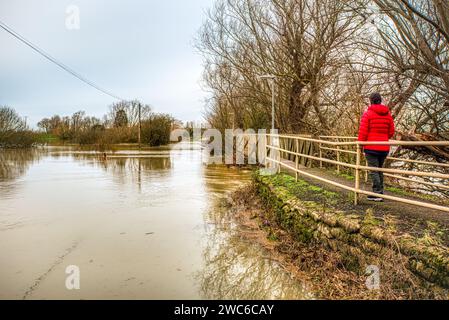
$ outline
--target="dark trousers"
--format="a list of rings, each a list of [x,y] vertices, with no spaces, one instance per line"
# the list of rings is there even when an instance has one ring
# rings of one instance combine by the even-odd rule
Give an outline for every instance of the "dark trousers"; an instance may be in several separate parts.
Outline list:
[[[365,150],[365,154],[369,167],[373,167],[382,168],[388,155],[388,152]],[[383,172],[374,171],[370,171],[370,176],[372,180],[373,184],[373,192],[379,194],[384,194],[384,177]]]

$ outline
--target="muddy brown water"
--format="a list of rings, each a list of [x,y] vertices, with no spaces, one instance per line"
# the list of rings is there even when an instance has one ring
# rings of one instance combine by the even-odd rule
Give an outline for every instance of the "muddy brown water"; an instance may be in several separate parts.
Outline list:
[[[208,167],[203,165],[200,151],[185,144],[181,150],[167,147],[142,151],[122,150],[106,160],[94,152],[85,152],[66,147],[52,147],[30,151],[0,151],[0,299],[307,299],[313,296],[304,289],[305,285],[285,272],[261,248],[238,237],[225,209],[220,203],[227,193],[249,180],[250,172],[222,167]],[[66,286],[67,267],[73,265],[80,269],[80,290],[68,290]]]

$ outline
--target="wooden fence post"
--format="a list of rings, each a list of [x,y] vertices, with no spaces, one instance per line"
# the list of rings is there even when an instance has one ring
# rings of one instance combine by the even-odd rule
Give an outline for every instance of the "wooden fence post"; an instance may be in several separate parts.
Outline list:
[[[310,142],[310,147],[308,152],[308,156],[309,155],[313,156],[314,154],[314,143],[312,142]],[[309,163],[309,168],[313,168],[313,161],[315,160],[311,159]]]
[[[340,162],[340,153],[339,149],[340,151],[340,146],[337,146],[337,161]],[[341,170],[339,163],[337,166],[337,173],[340,174]]]
[[[269,148],[270,143],[269,141],[269,137],[265,132],[265,142],[264,140],[265,144],[265,168],[268,168],[268,164]]]
[[[279,160],[278,167],[278,174],[282,173],[281,172],[281,170],[282,164],[281,166],[282,160],[282,148],[281,137],[278,136],[277,140],[278,144],[278,148],[280,148],[281,150],[279,150],[279,157],[278,162]]]
[[[367,170],[365,170],[365,183],[369,183],[368,182],[369,171]],[[365,161],[367,168],[368,166],[368,161]]]
[[[319,146],[319,156],[321,160],[323,158],[322,147],[322,143],[320,143]],[[320,161],[320,167],[322,170],[323,166],[323,161]]]
[[[296,141],[296,170],[295,175],[296,173],[296,182],[298,182],[299,174],[298,175],[299,165],[299,141],[298,139],[294,140]]]
[[[361,148],[359,144],[357,144],[357,152],[356,161],[355,180],[355,188],[356,190],[354,200],[354,204],[357,205],[358,205],[359,199],[359,195],[358,191],[360,188],[360,173],[361,153]]]

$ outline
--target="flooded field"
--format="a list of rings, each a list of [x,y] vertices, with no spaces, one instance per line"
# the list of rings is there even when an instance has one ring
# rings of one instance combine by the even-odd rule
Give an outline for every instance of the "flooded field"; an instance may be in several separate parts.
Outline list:
[[[249,179],[250,172],[222,167],[207,167],[202,164],[200,150],[160,148],[142,151],[122,150],[104,159],[101,154],[80,151],[67,147],[54,147],[31,151],[0,151],[0,299],[279,299],[302,299],[310,297],[304,292],[302,284],[294,280],[264,253],[262,248],[241,239],[233,232],[232,223],[226,216],[220,201],[227,192],[234,189]],[[66,289],[66,268],[73,265],[80,269],[80,290]]]

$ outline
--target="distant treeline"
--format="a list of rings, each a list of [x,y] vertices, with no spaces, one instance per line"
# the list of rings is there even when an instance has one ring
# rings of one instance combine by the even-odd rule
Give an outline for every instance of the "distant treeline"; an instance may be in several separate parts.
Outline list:
[[[152,112],[151,107],[135,101],[122,101],[109,106],[109,112],[101,119],[86,115],[85,111],[79,111],[70,116],[55,115],[50,118],[44,118],[38,124],[40,131],[36,132],[29,130],[19,116],[13,109],[6,107],[0,108],[0,147],[27,147],[40,142],[51,142],[74,143],[82,145],[95,145],[101,148],[120,143],[137,143],[139,139],[139,128],[140,126],[141,143],[152,147],[169,144],[171,131],[176,122],[171,115]]]

